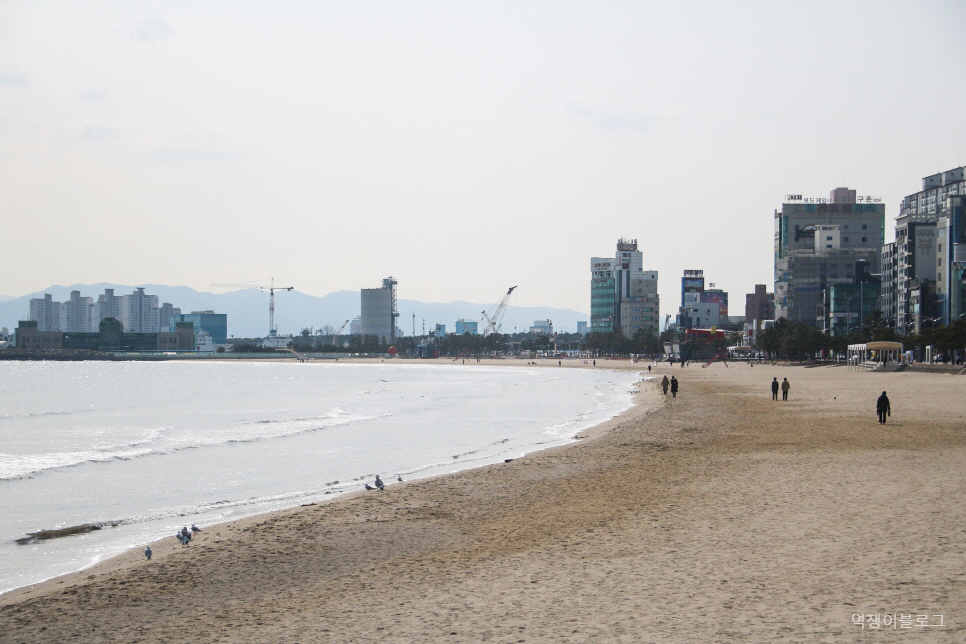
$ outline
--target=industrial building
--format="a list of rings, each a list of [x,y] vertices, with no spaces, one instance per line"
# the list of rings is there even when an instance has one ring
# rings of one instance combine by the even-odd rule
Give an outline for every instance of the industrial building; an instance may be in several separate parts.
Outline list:
[[[396,337],[396,319],[399,315],[397,311],[396,300],[396,289],[397,281],[390,277],[383,280],[382,287],[373,289],[361,289],[361,298],[360,333],[364,335],[375,335],[388,344],[392,344]]]
[[[471,335],[478,335],[478,322],[474,320],[461,319],[456,321],[455,326],[455,331],[456,335],[461,335],[468,333]]]

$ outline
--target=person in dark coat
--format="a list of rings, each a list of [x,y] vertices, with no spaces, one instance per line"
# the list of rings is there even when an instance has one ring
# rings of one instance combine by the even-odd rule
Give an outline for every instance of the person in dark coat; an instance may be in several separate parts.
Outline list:
[[[679,386],[676,377],[672,376],[670,383],[670,388],[672,395],[672,397],[676,397],[676,394],[678,391]]]
[[[787,380],[787,378],[784,378],[781,384],[782,400],[788,400],[788,393],[790,388],[790,384]]]
[[[887,396],[885,391],[883,391],[880,397],[877,399],[876,408],[879,424],[886,424],[886,420],[887,416],[891,416],[891,407],[889,399]]]
[[[771,388],[773,400],[778,400],[779,384],[776,376],[771,383]]]
[[[665,395],[667,395],[669,386],[670,386],[670,382],[667,376],[665,374],[662,380],[661,384],[664,396]]]

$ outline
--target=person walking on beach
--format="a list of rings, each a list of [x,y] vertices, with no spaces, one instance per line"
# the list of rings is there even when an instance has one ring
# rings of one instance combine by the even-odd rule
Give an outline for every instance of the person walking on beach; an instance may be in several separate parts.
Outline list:
[[[670,383],[670,388],[672,395],[672,397],[676,397],[676,394],[678,391],[679,386],[676,377],[672,376]]]
[[[787,380],[787,378],[783,378],[783,381],[781,385],[782,396],[782,400],[788,400],[788,392],[790,388],[790,384]]]
[[[670,382],[666,374],[663,378],[661,384],[663,391],[663,395],[667,395]]]
[[[772,383],[771,382],[772,399],[776,401],[778,400],[778,394],[780,385],[779,384],[776,377],[774,377]]]
[[[883,391],[880,397],[877,399],[876,408],[879,424],[886,424],[886,417],[891,415],[891,407],[889,399],[886,394],[886,391]]]

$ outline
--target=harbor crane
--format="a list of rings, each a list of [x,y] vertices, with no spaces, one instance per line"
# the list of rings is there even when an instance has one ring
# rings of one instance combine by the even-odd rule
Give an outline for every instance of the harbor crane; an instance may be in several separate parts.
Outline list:
[[[271,281],[269,286],[249,283],[247,284],[210,284],[214,287],[241,288],[252,288],[262,290],[268,290],[270,294],[269,310],[270,320],[270,331],[269,335],[273,336],[277,333],[274,324],[274,290],[283,290],[290,291],[295,288],[291,286],[281,287],[283,286],[276,286],[274,278],[267,278]],[[265,280],[256,280],[260,282]]]
[[[499,331],[502,318],[506,310],[510,296],[517,286],[514,286],[509,288],[505,295],[498,305],[493,309],[493,313],[489,314],[484,310],[482,314],[486,322],[486,326],[483,335],[485,337],[491,334]]]

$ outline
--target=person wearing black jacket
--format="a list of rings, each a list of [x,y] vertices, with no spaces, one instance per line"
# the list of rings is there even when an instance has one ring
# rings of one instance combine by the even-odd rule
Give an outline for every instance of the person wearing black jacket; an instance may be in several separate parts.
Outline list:
[[[879,424],[886,424],[886,417],[891,415],[891,407],[889,399],[884,390],[881,395],[877,400],[876,404],[876,408]]]

